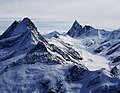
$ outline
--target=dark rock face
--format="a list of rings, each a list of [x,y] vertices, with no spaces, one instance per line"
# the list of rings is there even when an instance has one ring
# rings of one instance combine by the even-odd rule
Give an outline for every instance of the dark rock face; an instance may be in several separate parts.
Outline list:
[[[78,61],[83,59],[78,52],[71,48],[70,47],[68,51],[66,51],[68,55],[69,55],[73,58],[77,60],[78,60]]]
[[[15,28],[16,28],[19,23],[20,22],[14,21],[8,29],[0,36],[0,40],[6,38],[8,38],[11,34],[11,32],[12,34]]]
[[[38,42],[36,46],[27,53],[41,52],[47,52],[46,46],[45,46],[43,42]]]
[[[119,46],[120,42],[116,43],[111,46],[110,46],[109,50],[117,46]]]
[[[71,37],[80,37],[83,36],[81,37],[86,36],[98,36],[98,29],[94,29],[93,27],[86,25],[83,27],[76,21],[73,23],[73,25],[67,33],[67,35],[69,35]]]
[[[50,44],[50,50],[59,54],[62,55],[63,58],[67,61],[71,61],[71,59],[66,53],[61,50],[56,46],[52,44]]]
[[[111,43],[106,43],[104,44],[103,42],[103,44],[99,46],[99,47],[94,50],[94,53],[99,53],[103,51],[111,46]]]
[[[23,20],[19,22],[15,21],[0,37],[0,49],[7,49],[10,51],[8,52],[13,52],[13,51],[17,53],[16,55],[21,54],[25,52],[28,52],[32,48],[34,47],[36,43],[41,42],[48,43],[41,35],[38,31],[36,27],[32,21],[28,18],[24,18]],[[11,50],[9,49],[10,47],[11,49]]]
[[[117,76],[118,72],[118,70],[116,66],[112,68],[110,72],[110,74],[111,72],[113,76]]]
[[[84,74],[88,71],[85,67],[75,65],[73,66],[69,69],[69,75],[67,75],[66,80],[69,81],[73,81],[71,82],[82,80],[84,78]]]
[[[75,51],[75,50],[71,48],[71,49],[67,47],[68,50],[64,51],[63,51],[55,45],[53,44],[48,44],[51,46],[49,48],[50,50],[59,54],[67,61],[70,61],[75,62],[68,56],[70,56],[74,59],[78,61],[83,59],[79,54],[79,53]]]
[[[24,35],[23,36],[24,33],[16,37],[4,39],[2,40],[0,40],[0,49],[13,47],[13,46],[17,44]]]
[[[115,58],[114,58],[112,62],[113,63],[120,62],[120,56],[119,56]]]
[[[73,25],[69,31],[68,31],[67,35],[71,36],[72,37],[76,37],[81,34],[82,34],[81,29],[82,31],[82,27],[76,20],[73,24]]]
[[[120,46],[120,45],[116,47],[107,52],[107,55],[110,55],[114,53],[118,50],[119,52]]]
[[[101,46],[94,50],[95,53],[99,53],[103,51],[104,47],[103,49],[103,46]]]
[[[94,50],[95,53],[99,53],[106,49],[107,48],[111,46],[111,44],[109,43],[105,43],[107,44],[104,44],[100,46]]]
[[[86,25],[85,25],[82,30],[82,34],[85,36],[94,36],[98,35],[98,30],[93,28],[93,27]]]
[[[117,49],[116,47],[115,49],[113,49],[107,52],[106,55],[110,55],[114,53]]]

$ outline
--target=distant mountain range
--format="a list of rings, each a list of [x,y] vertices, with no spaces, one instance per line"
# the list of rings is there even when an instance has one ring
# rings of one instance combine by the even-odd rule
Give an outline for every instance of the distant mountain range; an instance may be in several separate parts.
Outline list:
[[[25,18],[21,21],[14,21],[11,25],[0,37],[0,92],[3,93],[119,93],[120,91],[120,30],[108,31],[104,30],[96,29],[91,26],[85,25],[84,27],[80,25],[76,20],[70,29],[67,33],[60,34],[60,33],[56,31],[43,35],[40,34],[35,25],[29,18]]]

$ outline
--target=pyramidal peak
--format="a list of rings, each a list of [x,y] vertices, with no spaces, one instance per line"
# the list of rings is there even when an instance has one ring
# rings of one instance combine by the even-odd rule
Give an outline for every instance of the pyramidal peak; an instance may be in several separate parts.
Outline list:
[[[72,37],[77,37],[80,33],[82,29],[82,26],[77,22],[79,21],[75,20],[72,26],[68,32],[67,31],[67,35],[68,35]]]
[[[13,32],[12,35],[13,36],[24,33],[24,32],[28,31],[32,32],[31,31],[35,29],[36,31],[37,29],[32,21],[28,18],[24,18],[17,26],[14,30],[14,34]]]
[[[9,28],[8,26],[8,28],[0,37],[0,39],[4,39],[10,37],[10,36],[13,32],[15,28],[16,28],[19,23],[18,21],[14,21],[11,25]]]
[[[14,21],[11,25],[0,37],[0,39],[3,39],[15,36],[25,33],[27,31],[37,30],[37,29],[34,24],[30,19],[26,17],[27,18],[25,18],[21,21],[20,22],[16,21]]]
[[[80,25],[78,21],[76,19],[73,24],[73,26],[77,26]]]
[[[14,43],[19,42],[19,45],[23,45],[23,43],[26,47],[28,44],[28,46],[33,44],[37,44],[39,41],[42,42],[46,43],[47,42],[41,35],[38,31],[36,26],[34,24],[30,19],[26,17],[27,18],[25,18],[21,21],[17,22],[19,21],[14,21],[10,27],[0,36],[0,43],[1,41],[0,45],[1,44],[5,45],[3,44],[8,42],[8,41],[13,43],[13,46],[17,45]],[[9,43],[8,45],[5,47],[9,47]]]
[[[77,20],[75,20],[72,26],[73,28],[78,28],[79,29],[82,28],[82,24],[81,26]],[[76,30],[77,30],[77,29],[76,29]]]

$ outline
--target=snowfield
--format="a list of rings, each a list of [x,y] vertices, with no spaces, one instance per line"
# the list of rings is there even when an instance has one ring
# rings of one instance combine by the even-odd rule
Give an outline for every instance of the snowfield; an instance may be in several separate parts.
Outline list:
[[[54,38],[54,37],[49,40],[48,38],[48,41],[53,44],[58,44],[56,45],[63,49],[65,49],[65,47],[63,43],[60,42],[62,42],[67,43],[71,45],[71,47],[73,47],[78,51],[79,51],[81,55],[84,59],[84,60],[85,61],[80,63],[83,64],[90,70],[93,71],[98,70],[102,68],[106,68],[109,72],[110,68],[109,70],[109,65],[108,65],[110,61],[108,60],[104,57],[100,55],[97,55],[93,54],[86,50],[86,48],[83,44],[82,46],[82,40],[78,39],[77,40],[72,38],[68,36],[59,36],[59,38]]]

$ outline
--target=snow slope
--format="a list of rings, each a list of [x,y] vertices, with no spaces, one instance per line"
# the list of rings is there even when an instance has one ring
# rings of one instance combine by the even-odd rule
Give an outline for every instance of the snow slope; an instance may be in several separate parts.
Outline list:
[[[77,40],[72,38],[68,36],[59,36],[59,38],[53,38],[49,40],[48,41],[53,44],[58,44],[56,45],[63,49],[65,49],[65,47],[63,43],[63,42],[71,45],[71,47],[73,47],[78,51],[79,51],[84,60],[84,62],[82,62],[89,70],[93,71],[98,70],[102,68],[107,68],[105,69],[109,70],[109,65],[108,65],[110,61],[105,58],[105,57],[98,55],[93,54],[86,50],[86,48],[83,44],[82,46],[82,40],[78,39]]]

